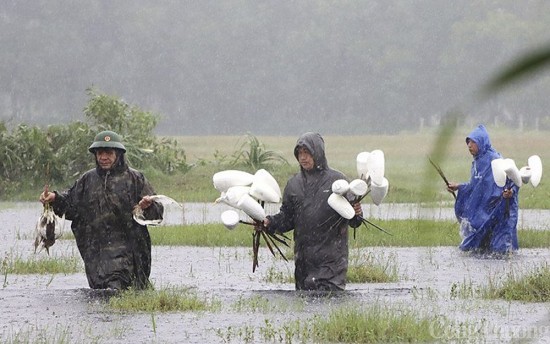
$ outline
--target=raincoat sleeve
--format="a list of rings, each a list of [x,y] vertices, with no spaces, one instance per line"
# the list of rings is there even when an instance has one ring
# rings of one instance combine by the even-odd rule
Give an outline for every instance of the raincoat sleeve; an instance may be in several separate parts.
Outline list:
[[[75,191],[78,185],[78,180],[71,188],[67,190],[62,192],[54,191],[56,196],[54,202],[52,202],[52,206],[55,214],[61,217],[64,216],[68,220],[73,221],[77,215],[77,210],[75,206],[76,203],[74,199]]]
[[[295,208],[291,191],[291,187],[287,184],[284,191],[283,195],[283,199],[281,207],[278,213],[274,215],[266,216],[269,220],[269,226],[268,231],[272,233],[277,232],[284,233],[294,229],[295,217]]]
[[[143,215],[145,219],[150,220],[162,220],[163,218],[164,207],[161,202],[154,201],[149,207],[143,210]],[[148,181],[142,173],[138,173],[139,179],[139,183],[141,186],[140,199],[146,196],[150,196],[156,194],[154,190]]]

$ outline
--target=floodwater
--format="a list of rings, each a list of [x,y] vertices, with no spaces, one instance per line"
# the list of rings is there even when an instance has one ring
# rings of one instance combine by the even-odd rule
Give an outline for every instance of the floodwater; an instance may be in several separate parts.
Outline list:
[[[294,284],[269,282],[269,276],[275,273],[292,274],[293,264],[272,256],[265,247],[260,248],[259,267],[252,273],[251,248],[210,248],[154,246],[151,278],[156,288],[191,288],[202,298],[221,301],[221,309],[207,312],[138,313],[112,311],[106,304],[109,292],[89,290],[84,272],[66,275],[1,275],[0,302],[0,342],[142,343],[243,343],[284,342],[284,325],[298,319],[305,320],[317,315],[324,315],[339,307],[353,308],[378,304],[396,311],[411,310],[430,316],[442,316],[454,322],[467,322],[475,325],[488,343],[516,342],[527,338],[529,342],[550,343],[550,304],[511,302],[460,297],[461,293],[504,280],[512,273],[516,276],[529,272],[550,260],[550,249],[522,249],[509,259],[490,259],[463,253],[454,247],[414,248],[373,247],[350,252],[351,256],[365,253],[396,268],[400,281],[393,283],[348,284],[346,292],[330,297],[294,292]],[[3,256],[31,257],[33,253],[32,235],[35,222],[40,213],[40,203],[0,204],[0,220],[3,225],[0,235],[0,249]],[[225,206],[208,204],[186,204],[183,209],[170,209],[167,219],[168,224],[211,222],[217,221]],[[365,209],[373,218],[406,218],[408,212],[413,217],[452,219],[452,212],[447,209],[426,209],[411,205],[389,205],[379,209]],[[433,334],[435,341],[462,341],[471,338],[472,327]],[[60,240],[51,249],[51,255],[62,257],[79,256],[73,240]],[[531,228],[548,229],[548,214],[544,211],[532,211],[536,219],[528,219],[524,212],[522,222],[537,223]],[[268,299],[269,308],[251,309],[239,307],[244,301],[256,298]],[[268,327],[278,330],[280,336],[271,341],[262,334]]]

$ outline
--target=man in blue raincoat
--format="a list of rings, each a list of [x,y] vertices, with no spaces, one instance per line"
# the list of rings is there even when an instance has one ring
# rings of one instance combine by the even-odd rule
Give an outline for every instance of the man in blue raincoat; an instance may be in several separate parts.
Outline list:
[[[495,183],[491,165],[491,161],[502,156],[492,147],[488,133],[484,125],[479,125],[466,137],[466,143],[473,158],[470,181],[466,183],[449,183],[448,191],[458,191],[455,207],[455,213],[460,225],[460,230],[462,241],[459,247],[464,251],[474,250],[484,252],[506,254],[518,249],[517,231],[518,209],[518,194],[519,188],[508,178],[504,187],[500,187]]]

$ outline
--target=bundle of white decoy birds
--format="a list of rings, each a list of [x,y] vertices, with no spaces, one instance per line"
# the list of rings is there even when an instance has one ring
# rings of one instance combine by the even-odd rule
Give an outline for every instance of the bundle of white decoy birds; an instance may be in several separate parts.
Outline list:
[[[531,155],[527,161],[527,165],[518,169],[518,168],[514,160],[509,158],[502,158],[494,159],[491,163],[492,170],[495,183],[500,187],[504,187],[508,188],[512,186],[511,183],[515,184],[518,187],[522,187],[522,185],[530,183],[534,187],[538,186],[542,177],[542,161],[538,155]]]
[[[279,203],[282,197],[281,190],[275,178],[266,169],[260,169],[253,174],[238,170],[226,170],[218,172],[213,175],[213,185],[220,193],[220,197],[216,199],[216,203],[222,202],[236,209],[223,211],[220,218],[225,227],[232,230],[240,223],[254,225],[253,240],[253,249],[254,253],[253,272],[258,265],[257,254],[260,237],[264,238],[269,249],[275,256],[275,248],[286,261],[286,259],[278,247],[277,242],[288,246],[284,235],[268,233],[263,226],[263,222],[266,218],[265,203]],[[337,180],[332,184],[332,193],[328,199],[328,204],[342,217],[349,220],[356,215],[352,204],[359,202],[369,193],[374,204],[379,205],[388,193],[389,183],[384,176],[385,163],[384,154],[381,150],[375,150],[371,152],[362,152],[357,155],[356,163],[358,178],[349,182],[343,179]],[[251,218],[252,222],[241,219],[238,211],[242,211]],[[347,199],[350,193],[354,195],[353,199]]]
[[[213,177],[214,187],[221,193],[216,202],[222,202],[238,210],[242,211],[256,222],[262,222],[266,218],[265,203],[279,203],[282,197],[280,188],[274,177],[263,168],[253,174],[238,170],[226,170],[215,173]],[[351,219],[355,214],[352,204],[360,201],[369,193],[374,205],[379,205],[387,195],[389,187],[389,181],[384,177],[385,169],[385,162],[384,153],[380,150],[374,150],[370,152],[362,152],[357,155],[356,164],[358,178],[349,182],[344,179],[336,180],[332,185],[332,193],[328,199],[328,204],[344,218]],[[229,229],[233,229],[241,222],[239,213],[234,210],[227,210],[221,214],[222,223]],[[350,201],[347,196],[351,192],[356,198]]]

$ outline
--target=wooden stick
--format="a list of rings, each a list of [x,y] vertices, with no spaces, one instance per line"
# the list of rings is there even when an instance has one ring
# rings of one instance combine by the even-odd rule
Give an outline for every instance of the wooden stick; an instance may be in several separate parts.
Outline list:
[[[447,187],[449,187],[450,184],[440,167],[435,163],[432,161],[430,157],[428,157],[429,160],[432,165],[437,171],[444,181]],[[451,192],[455,200],[456,200],[457,197],[454,191],[448,191]]]
[[[379,226],[373,223],[362,217],[361,218],[362,221],[365,226],[367,226],[367,224],[369,224],[373,226],[383,232],[389,235],[393,235],[385,230]]]

